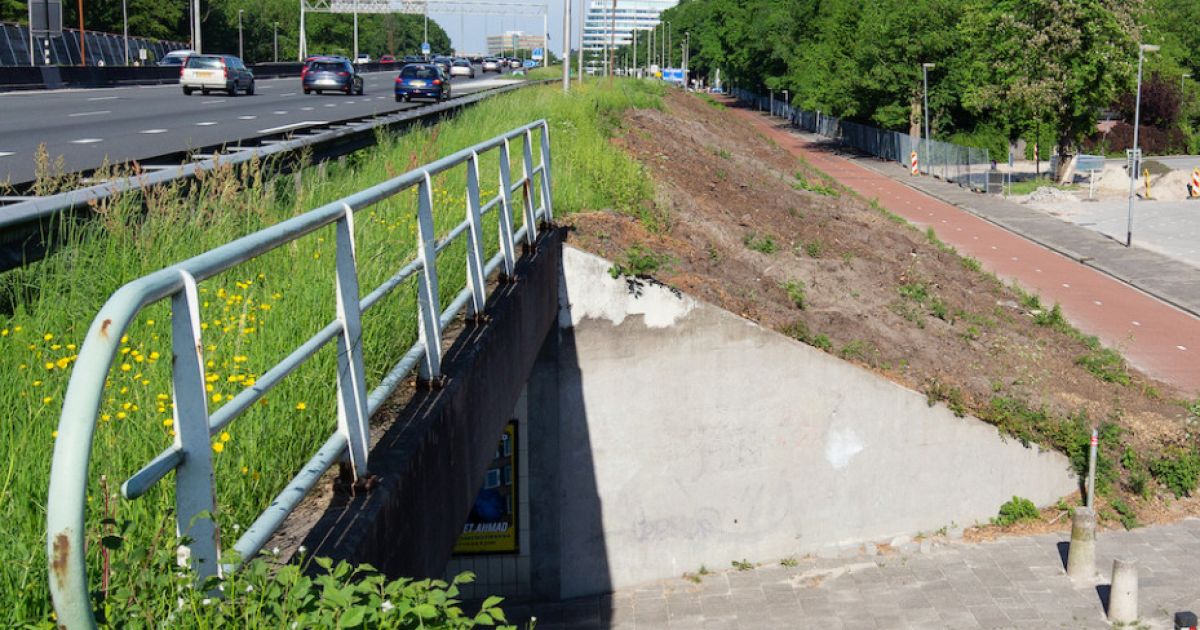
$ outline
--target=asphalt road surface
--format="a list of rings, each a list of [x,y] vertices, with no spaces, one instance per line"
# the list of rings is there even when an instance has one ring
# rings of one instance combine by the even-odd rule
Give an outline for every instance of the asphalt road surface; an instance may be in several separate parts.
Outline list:
[[[195,148],[230,143],[241,139],[334,121],[420,106],[420,103],[395,103],[392,88],[398,71],[366,73],[364,96],[303,94],[299,77],[256,80],[255,96],[218,94],[185,96],[178,85],[144,86],[0,94],[0,183],[24,183],[35,177],[35,156],[38,146],[44,143],[52,160],[61,155],[65,171],[73,172],[95,168],[106,162],[119,163]],[[453,97],[496,86],[501,79],[508,83],[508,75],[484,74],[478,72],[475,79],[457,78],[452,81]]]

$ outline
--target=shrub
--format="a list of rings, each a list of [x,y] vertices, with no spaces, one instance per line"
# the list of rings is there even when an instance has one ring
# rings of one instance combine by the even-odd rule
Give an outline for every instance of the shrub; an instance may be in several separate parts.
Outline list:
[[[1131,379],[1123,359],[1117,352],[1109,348],[1098,348],[1075,359],[1075,364],[1084,368],[1102,381],[1126,385],[1130,385]]]
[[[1150,464],[1151,474],[1161,483],[1173,492],[1179,498],[1191,495],[1195,491],[1200,474],[1200,453],[1180,448],[1175,448]]]
[[[992,519],[992,523],[1003,526],[1008,526],[1019,522],[1039,519],[1040,513],[1035,505],[1028,499],[1015,496],[1000,507],[998,516]]]
[[[745,246],[750,249],[765,254],[771,254],[777,251],[778,247],[773,237],[770,235],[759,236],[752,232],[744,237],[743,241]]]
[[[798,309],[803,310],[806,308],[806,303],[805,284],[801,281],[793,280],[789,280],[782,285],[791,301]]]
[[[669,256],[652,252],[640,244],[634,244],[627,249],[624,254],[625,261],[613,266],[609,271],[610,276],[615,279],[624,276],[639,277],[646,278],[651,276],[670,260]]]

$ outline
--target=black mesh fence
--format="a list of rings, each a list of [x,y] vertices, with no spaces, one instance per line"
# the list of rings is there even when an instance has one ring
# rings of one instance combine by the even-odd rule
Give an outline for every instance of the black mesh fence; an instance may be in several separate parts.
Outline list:
[[[32,42],[33,52],[32,59],[30,53],[31,42],[29,31],[25,26],[0,23],[0,67],[46,65],[46,57],[48,52],[49,65],[81,65],[79,31],[74,29],[64,29],[62,35],[48,38],[35,36]],[[103,66],[126,65],[125,40],[120,34],[85,31],[83,47],[86,57],[86,66]],[[128,55],[129,66],[136,63],[152,65],[169,51],[188,47],[185,43],[155,40],[130,36],[128,40],[129,51]],[[141,61],[139,50],[146,50],[146,61]]]

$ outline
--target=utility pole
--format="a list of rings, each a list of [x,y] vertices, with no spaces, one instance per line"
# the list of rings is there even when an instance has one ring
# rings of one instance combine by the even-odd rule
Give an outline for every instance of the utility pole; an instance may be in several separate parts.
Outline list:
[[[279,23],[276,21],[274,24],[273,45],[274,49],[274,57],[273,55],[274,62],[278,62],[278,27]]]
[[[200,0],[192,0],[191,4],[192,8],[193,34],[193,41],[196,53],[202,53],[201,26]]]
[[[570,71],[569,73],[570,59],[571,25],[571,11],[573,0],[566,0],[564,3],[564,12],[562,38],[562,47],[563,52],[562,57],[563,69],[562,80],[564,93],[568,93],[570,84]]]
[[[584,72],[583,63],[583,52],[585,40],[585,26],[587,10],[587,0],[581,0],[580,24],[579,33],[580,35],[578,43],[577,56],[577,84],[582,85]]]
[[[637,62],[637,35],[638,29],[632,29],[632,57],[633,59],[632,64],[634,76],[637,76],[638,65]]]
[[[358,21],[357,2],[355,5],[355,10],[353,13],[353,53],[352,62],[357,63],[359,49],[358,40]]]
[[[608,66],[608,75],[611,80],[615,73],[614,63],[615,59],[615,31],[617,4],[617,0],[613,0],[610,18],[610,40]]]
[[[78,0],[79,22],[79,40],[81,59],[81,65],[86,66],[85,37],[84,21],[83,4],[83,0]]]
[[[667,23],[667,32],[666,49],[668,52],[666,67],[673,67],[673,49],[671,45],[671,26],[669,20]]]
[[[239,8],[238,13],[238,21],[239,43],[239,58],[245,61],[244,50],[243,23],[243,16],[244,10]]]

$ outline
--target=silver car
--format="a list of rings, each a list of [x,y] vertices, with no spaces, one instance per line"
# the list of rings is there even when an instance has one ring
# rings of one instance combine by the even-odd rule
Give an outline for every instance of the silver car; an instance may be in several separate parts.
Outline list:
[[[206,95],[211,91],[224,91],[231,96],[236,96],[238,91],[243,91],[248,95],[254,95],[254,75],[243,63],[240,58],[230,55],[205,55],[188,56],[181,72],[180,83],[184,94],[188,95],[197,90]]]
[[[498,59],[492,58],[485,58],[482,62],[482,72],[484,73],[491,72],[502,73],[501,63]]]

